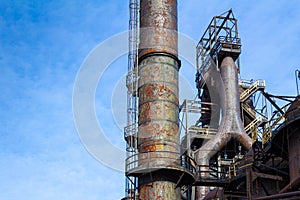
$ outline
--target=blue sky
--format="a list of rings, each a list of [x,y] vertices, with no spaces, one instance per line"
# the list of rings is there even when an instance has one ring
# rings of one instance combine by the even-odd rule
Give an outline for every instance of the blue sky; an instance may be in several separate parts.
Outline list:
[[[124,173],[112,169],[102,164],[87,152],[78,135],[74,123],[72,109],[72,92],[77,73],[86,56],[100,43],[116,34],[128,30],[128,1],[114,1],[110,0],[94,1],[8,1],[1,0],[0,5],[0,86],[0,199],[12,200],[17,199],[70,199],[105,200],[120,199],[124,194]],[[213,16],[220,14],[232,8],[239,21],[239,29],[242,40],[241,71],[242,78],[265,79],[267,83],[267,92],[283,95],[296,95],[294,71],[300,69],[298,47],[300,40],[299,32],[300,28],[300,1],[296,0],[233,1],[215,0],[191,0],[187,1],[179,0],[178,4],[179,12],[179,31],[198,41]],[[124,147],[122,128],[124,121],[125,93],[121,86],[127,67],[126,55],[114,61],[105,72],[97,88],[95,105],[99,124],[101,125],[109,141],[120,148]],[[182,65],[181,72],[193,88],[194,72],[192,67]],[[111,102],[112,96],[121,100]],[[109,152],[104,152],[109,156]]]

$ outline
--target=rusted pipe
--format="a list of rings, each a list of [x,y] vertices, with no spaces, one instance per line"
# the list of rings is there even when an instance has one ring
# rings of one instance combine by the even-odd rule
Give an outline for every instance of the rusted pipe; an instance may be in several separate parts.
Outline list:
[[[295,178],[294,178],[291,182],[282,189],[279,193],[284,193],[288,191],[289,190],[295,189],[299,187],[300,185],[300,176],[299,176]]]
[[[149,168],[150,173],[146,173],[140,176],[138,182],[139,198],[145,200],[180,200],[180,188],[176,188],[176,181],[170,172],[166,173],[169,169],[170,162],[173,158],[176,167],[176,161],[181,159],[176,157],[180,152],[178,122],[179,109],[178,102],[178,71],[180,66],[180,62],[178,58],[177,25],[177,0],[140,0],[140,33],[139,56],[138,72],[139,78],[138,88],[139,100],[139,130],[138,135],[139,165],[151,166],[156,163],[142,163],[145,162],[157,162],[158,157],[164,157],[165,152],[174,152],[170,158],[165,160],[159,159],[160,168],[154,171]],[[152,152],[149,159],[142,159],[146,152]]]
[[[199,168],[204,171],[208,171],[209,162],[212,157],[225,146],[227,142],[229,142],[231,138],[236,138],[246,149],[250,149],[252,145],[252,141],[250,137],[245,132],[243,124],[240,117],[240,102],[238,80],[237,74],[237,70],[234,61],[230,56],[224,58],[221,64],[220,70],[221,76],[221,82],[224,87],[219,87],[220,91],[219,91],[222,108],[222,117],[221,122],[216,135],[211,139],[204,144],[196,153],[196,157],[198,165],[207,167]],[[208,187],[197,186],[196,191],[196,200],[199,200],[203,199],[208,191]],[[207,172],[200,175],[203,177],[209,177],[209,174]]]
[[[284,198],[291,197],[300,197],[300,191],[296,191],[294,192],[290,192],[281,194],[277,194],[263,197],[257,198],[254,200],[264,200]]]
[[[178,55],[178,49],[177,16],[177,0],[140,0],[140,8],[141,6],[140,15],[140,46],[139,53],[139,57],[141,58],[148,54],[160,52],[164,52],[177,57]]]

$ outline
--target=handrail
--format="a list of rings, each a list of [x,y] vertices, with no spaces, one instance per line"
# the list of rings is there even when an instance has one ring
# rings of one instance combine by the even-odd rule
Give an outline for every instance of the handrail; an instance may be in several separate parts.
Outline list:
[[[124,138],[128,145],[128,149],[127,147],[128,151],[129,149],[134,150],[137,148],[137,144],[138,130],[138,124],[136,123],[129,125],[125,127],[124,128]]]
[[[263,137],[262,143],[264,147],[265,145],[265,144],[269,142],[273,135],[272,136],[272,132],[275,127],[277,128],[283,124],[286,120],[286,118],[285,114],[281,114],[282,113],[279,112],[277,112],[273,114],[269,121],[269,125],[270,124],[267,128],[266,131],[263,132]],[[283,110],[288,107],[291,103],[289,103],[285,105],[280,109]],[[278,114],[280,114],[282,115],[278,116]]]
[[[197,179],[201,181],[212,181],[225,182],[230,180],[229,170],[223,170],[219,171],[218,169],[214,169],[208,165],[197,165],[198,178]],[[230,164],[229,166],[224,166],[224,165],[220,167],[222,168],[226,168],[225,167],[229,169],[230,168]]]
[[[127,138],[129,136],[133,136],[137,134],[138,130],[138,125],[139,124],[135,123],[133,124],[132,124],[128,126],[127,125],[124,129],[124,138]]]
[[[273,124],[268,127],[267,128],[263,135],[262,145],[263,144],[264,145],[269,142],[269,141],[272,137],[272,129],[282,120],[286,121],[285,120],[285,119],[284,115],[281,115],[272,123]]]
[[[253,162],[253,158],[251,157],[244,157],[242,160],[234,161],[234,158],[231,163],[227,165],[223,165],[213,168],[209,165],[197,165],[198,180],[203,181],[209,181],[224,182],[229,181],[239,175],[242,174],[241,170],[244,170],[249,167],[252,166]],[[226,170],[220,170],[217,168],[224,169]]]
[[[213,58],[214,58],[216,51],[218,54],[223,47],[224,47],[228,49],[229,47],[232,51],[234,49],[240,51],[241,51],[241,39],[239,38],[233,37],[219,36],[216,43],[215,43],[213,48],[210,53]]]
[[[241,102],[243,102],[252,94],[259,89],[264,89],[265,87],[265,81],[263,80],[257,80],[248,87],[250,88],[248,88],[242,92],[240,96]]]
[[[188,171],[189,173],[196,174],[196,163],[193,159],[186,155],[181,155],[180,153],[168,151],[154,151],[150,152],[147,152],[137,153],[133,155],[128,157],[125,161],[125,170],[127,173],[131,172],[133,173],[144,170],[156,170],[164,168],[171,168],[181,170]]]
[[[258,126],[262,123],[267,121],[266,117],[264,117],[260,115],[256,117],[253,121],[248,124],[245,128],[246,133],[250,134],[251,133],[250,131],[254,128]]]
[[[254,118],[256,117],[256,110],[252,109],[247,103],[243,103],[242,106],[243,109],[250,115]]]
[[[191,133],[193,133],[199,135],[206,135],[206,136],[210,135],[212,136],[216,134],[217,133],[217,129],[211,128],[201,128],[197,126],[192,126],[188,128],[188,132]]]
[[[129,71],[126,77],[126,85],[129,92],[133,94],[136,92],[137,92],[137,87],[138,75],[133,71]]]
[[[240,86],[249,87],[254,83],[257,81],[259,81],[262,87],[263,85],[265,88],[265,80],[261,79],[259,79],[253,82],[253,80],[239,79],[239,84]]]

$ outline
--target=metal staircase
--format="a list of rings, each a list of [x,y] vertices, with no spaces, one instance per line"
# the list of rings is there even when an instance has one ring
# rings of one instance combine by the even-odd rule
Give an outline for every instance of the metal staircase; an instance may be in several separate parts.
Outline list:
[[[262,140],[262,145],[264,146],[269,142],[272,137],[273,133],[272,135],[272,130],[281,123],[285,120],[285,119],[284,115],[281,115],[277,117],[270,126],[268,126],[266,130],[264,132]]]
[[[191,124],[190,120],[193,116],[197,116],[198,119],[200,114],[206,113],[211,111],[211,106],[215,106],[210,102],[204,102],[193,100],[186,100],[188,99],[184,100],[179,109],[181,114],[182,114],[182,119],[181,128],[184,128],[185,136],[182,138],[181,143],[184,147],[188,149],[188,155],[190,155],[190,150],[189,148],[195,139],[209,139],[213,137],[216,134],[217,130],[212,128],[208,126],[204,126],[199,125],[199,121],[196,122]]]
[[[262,124],[262,123],[267,122],[267,118],[263,116],[259,115],[260,116],[254,117],[256,118],[245,127],[245,130],[248,135],[252,133],[256,128]]]
[[[256,111],[247,104],[246,103],[242,103],[242,106],[243,110],[247,112],[252,118],[256,118]]]
[[[262,125],[262,124],[267,122],[267,117],[266,117],[259,113],[248,104],[245,101],[256,92],[259,90],[264,90],[265,88],[265,81],[263,80],[257,80],[253,82],[251,81],[240,80],[239,83],[240,86],[245,89],[241,94],[240,97],[241,105],[243,110],[253,119],[245,128],[245,132],[252,137],[252,142],[256,141],[258,135],[257,128]]]
[[[251,95],[255,93],[256,91],[265,89],[265,81],[263,80],[258,80],[254,82],[246,89],[246,90],[241,93],[240,98],[241,102],[243,102],[248,99]]]

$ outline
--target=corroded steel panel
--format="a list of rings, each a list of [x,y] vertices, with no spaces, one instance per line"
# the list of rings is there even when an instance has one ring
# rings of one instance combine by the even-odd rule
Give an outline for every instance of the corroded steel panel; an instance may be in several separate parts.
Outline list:
[[[177,124],[171,123],[173,122],[163,121],[156,121],[151,122],[147,122],[141,125],[140,124],[139,131],[140,135],[139,136],[139,143],[140,151],[144,151],[159,150],[175,151],[177,152],[179,148],[179,145],[177,141],[178,139],[178,128]],[[148,144],[151,143],[152,141],[152,145]],[[153,146],[152,149],[150,146]]]
[[[155,52],[167,52],[176,56],[177,56],[178,43],[177,42],[178,38],[177,29],[177,0],[141,0],[140,7],[141,5],[140,20],[140,28],[142,28],[140,34],[140,47],[148,47],[146,48],[140,48],[140,56],[150,53]]]
[[[289,138],[289,168],[291,180],[295,178],[300,176],[300,134],[299,129],[298,131],[294,131],[294,133],[288,136]]]
[[[147,200],[177,200],[181,199],[180,196],[180,190],[176,189],[175,188],[175,183],[164,181],[155,181],[157,182],[150,183],[143,185],[140,189],[139,195],[140,199]]]
[[[140,62],[139,67],[139,87],[143,86],[144,84],[148,84],[154,82],[160,82],[166,84],[168,84],[169,89],[175,93],[177,96],[178,94],[178,65],[177,61],[169,57],[165,56],[152,56],[145,59],[144,59]]]
[[[177,92],[177,88],[174,88],[173,85],[167,83],[163,83],[159,82],[161,83],[152,83],[148,84],[143,87],[139,88],[141,89],[139,90],[141,95],[139,96],[140,100],[140,102],[144,102],[158,100],[167,100],[173,103],[173,104],[177,102],[178,102]]]
[[[178,103],[178,78],[179,62],[177,57],[178,52],[177,15],[177,0],[140,0],[140,29],[139,60],[138,73],[139,79],[138,83],[139,105],[139,119],[138,148],[140,153],[138,156],[138,165],[147,168],[156,168],[160,166],[166,173],[170,170],[180,170],[181,157],[179,156],[180,151],[178,125],[179,110]],[[180,200],[180,188],[176,188],[176,181],[171,179],[173,173],[163,174],[157,174],[154,177],[151,171],[151,176],[146,175],[139,178],[139,198],[145,200]],[[162,176],[167,176],[163,181]]]
[[[161,101],[155,100],[157,101],[153,101],[145,103],[139,107],[140,113],[139,123],[141,124],[147,122],[147,121],[160,120],[165,120],[177,123],[178,119],[177,114],[178,116],[178,107],[174,104],[170,102],[166,101]]]
[[[299,125],[300,101],[300,96],[298,96],[294,102],[293,102],[289,108],[286,113],[286,117],[288,125],[287,124],[286,128],[288,135],[288,139],[289,143],[288,147],[289,157],[289,162],[290,180],[291,182],[297,178],[298,177],[300,177],[300,133],[299,128],[297,128],[298,123]],[[296,120],[298,121],[293,121]]]
[[[177,155],[180,151],[178,125],[178,115],[179,111],[178,102],[178,64],[173,58],[166,56],[152,56],[144,59],[139,66],[139,145],[138,143],[139,152],[156,152],[149,154],[139,154],[139,166],[145,166],[150,168],[154,166],[160,166],[165,169],[173,169],[180,166],[180,156]],[[143,184],[139,186],[139,194],[141,199],[161,199],[163,200],[180,199],[179,188],[175,189],[176,184],[169,181],[157,181],[161,179],[158,176],[158,180],[153,179],[151,183]],[[168,152],[173,152],[176,154],[171,154]],[[144,181],[142,177],[140,181]]]
[[[179,111],[178,102],[178,64],[173,58],[166,56],[152,56],[144,59],[139,66],[139,151],[142,152],[155,150],[180,152],[179,151],[178,115]],[[171,146],[167,144],[163,145],[156,142],[159,140],[167,140],[173,143]],[[150,146],[143,143],[152,143]],[[175,145],[177,149],[173,149]]]

